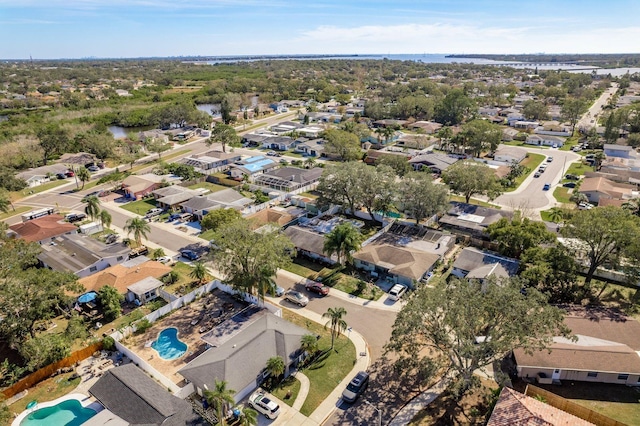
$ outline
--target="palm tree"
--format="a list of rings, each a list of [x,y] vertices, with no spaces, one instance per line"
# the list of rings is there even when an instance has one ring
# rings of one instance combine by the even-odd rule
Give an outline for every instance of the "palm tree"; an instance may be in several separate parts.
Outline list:
[[[106,210],[102,208],[99,215],[99,219],[103,228],[109,228],[112,223],[112,217],[110,213]]]
[[[332,256],[335,252],[339,264],[343,264],[343,260],[350,262],[352,261],[351,252],[359,250],[363,241],[363,237],[359,230],[350,223],[348,222],[343,222],[334,228],[332,231],[325,235],[323,251],[329,256]]]
[[[240,414],[239,418],[241,426],[253,426],[258,424],[257,422],[258,412],[253,409],[247,406],[245,406],[240,410]]]
[[[275,292],[276,284],[273,277],[262,274],[255,282],[255,286],[260,300],[264,303],[264,298],[267,293]]]
[[[553,223],[559,223],[563,220],[564,216],[564,213],[562,209],[557,207],[554,207],[549,210],[549,217]]]
[[[83,167],[81,167],[76,171],[76,175],[78,179],[82,182],[82,186],[81,189],[84,189],[85,183],[90,180],[91,175],[88,169]]]
[[[277,378],[284,374],[285,370],[285,364],[284,359],[280,356],[273,356],[268,359],[266,365],[266,371],[270,374],[272,378]]]
[[[198,284],[200,284],[205,280],[207,275],[207,271],[205,266],[203,262],[199,261],[194,263],[194,268],[191,272],[189,276],[195,280],[197,280]]]
[[[216,409],[216,414],[219,425],[224,425],[226,424],[224,416],[225,409],[227,405],[231,405],[235,403],[234,395],[237,391],[227,388],[228,383],[225,380],[221,381],[215,380],[213,390],[205,390],[203,394],[207,402]]]
[[[347,324],[343,317],[348,312],[342,307],[338,307],[334,308],[329,308],[326,313],[321,316],[324,318],[329,318],[329,321],[325,324],[325,328],[329,327],[331,331],[331,349],[335,348],[334,345],[335,338],[339,337],[339,334],[347,329]]]
[[[314,167],[316,163],[316,159],[312,157],[308,157],[305,161],[304,163],[305,167],[309,169]]]
[[[153,250],[152,257],[154,259],[158,259],[158,258],[166,256],[166,254],[163,248],[158,248]]]
[[[86,205],[84,210],[87,215],[93,220],[99,216],[100,212],[100,202],[99,198],[95,195],[90,195],[92,196],[87,197],[85,201],[87,205]]]
[[[301,349],[306,352],[312,355],[316,353],[318,349],[318,340],[316,336],[311,334],[307,334],[301,337]]]
[[[11,204],[10,199],[3,194],[1,195],[0,196],[0,211],[3,213],[8,213],[9,211],[9,207]]]
[[[133,218],[126,221],[124,229],[128,235],[132,233],[134,234],[134,238],[138,245],[138,246],[142,246],[142,237],[146,238],[151,229],[147,222],[141,218]]]

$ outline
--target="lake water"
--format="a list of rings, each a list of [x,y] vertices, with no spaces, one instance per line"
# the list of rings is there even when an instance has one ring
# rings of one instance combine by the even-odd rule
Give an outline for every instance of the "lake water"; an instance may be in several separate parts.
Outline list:
[[[219,116],[220,114],[220,104],[201,104],[196,106],[198,110],[203,111],[212,116]]]
[[[129,133],[134,133],[136,134],[142,131],[150,130],[154,128],[154,126],[150,126],[134,127],[127,128],[119,126],[110,126],[106,129],[113,135],[114,139],[123,139],[127,138]]]

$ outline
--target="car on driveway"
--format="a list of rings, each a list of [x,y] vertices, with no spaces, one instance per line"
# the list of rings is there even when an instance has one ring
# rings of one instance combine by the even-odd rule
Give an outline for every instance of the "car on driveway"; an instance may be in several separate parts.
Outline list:
[[[162,256],[155,259],[155,260],[161,263],[168,263],[172,261],[171,257],[167,256]]]
[[[565,177],[566,179],[571,180],[579,180],[579,177],[575,175],[571,174],[566,174]]]
[[[322,296],[325,296],[329,294],[329,287],[321,283],[313,281],[310,281],[306,282],[305,287],[307,291],[315,293]]]
[[[348,403],[352,403],[356,401],[361,394],[365,391],[368,386],[369,380],[369,374],[361,370],[350,382],[342,394],[342,400]]]
[[[575,182],[567,182],[563,184],[563,187],[571,188],[575,188],[577,185],[577,183]]]
[[[266,393],[262,390],[258,390],[251,395],[248,400],[248,405],[255,410],[262,414],[269,419],[276,419],[280,413],[280,408],[278,404],[267,397]]]
[[[273,290],[273,295],[276,297],[282,297],[284,294],[285,293],[285,289],[283,287],[276,285]]]
[[[551,184],[549,183],[545,183],[543,187],[544,192],[545,191],[550,190]]]
[[[195,261],[199,259],[200,257],[198,253],[192,250],[181,250],[180,253],[181,256],[191,261]]]
[[[304,307],[308,304],[309,300],[308,297],[297,291],[293,290],[288,290],[284,295],[285,300],[298,305],[302,307]]]

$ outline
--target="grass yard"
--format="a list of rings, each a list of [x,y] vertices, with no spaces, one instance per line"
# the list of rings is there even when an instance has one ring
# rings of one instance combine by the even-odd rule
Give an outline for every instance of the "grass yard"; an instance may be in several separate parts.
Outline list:
[[[144,200],[139,200],[132,202],[127,203],[121,206],[120,207],[126,210],[139,215],[144,216],[151,208],[156,208],[155,199],[146,199]]]
[[[134,174],[139,171],[155,165],[162,161],[166,162],[171,159],[184,155],[192,151],[189,149],[183,149],[169,154],[163,155],[160,161],[157,157],[150,161],[136,165],[132,169],[126,170],[132,174]]]
[[[312,334],[321,336],[318,342],[320,355],[312,362],[303,368],[302,372],[309,378],[310,384],[309,393],[300,411],[304,416],[309,416],[347,375],[355,365],[357,355],[354,344],[346,336],[342,335],[335,341],[335,350],[330,351],[331,340],[330,331],[323,326],[284,308],[282,318],[306,329]]]
[[[577,176],[581,176],[588,172],[594,172],[594,167],[586,165],[581,162],[575,162],[570,165],[565,174],[572,174]],[[563,180],[560,182],[568,182],[569,180],[564,179],[564,176],[562,176]]]
[[[30,211],[34,209],[33,207],[27,206],[18,206],[16,207],[15,208],[15,212],[10,206],[8,211],[9,212],[0,214],[0,220],[4,220],[11,217]]]
[[[366,281],[357,276],[346,274],[340,271],[340,269],[336,269],[330,270],[328,274],[319,273],[323,283],[331,287],[357,297],[372,300],[378,300],[384,293],[381,289],[374,284]]]
[[[284,380],[274,387],[276,388],[269,389],[269,392],[282,401],[288,405],[292,406],[296,399],[300,390],[301,384],[299,380],[292,376],[290,376]],[[290,398],[286,398],[287,394],[290,390],[291,393],[289,397]]]
[[[469,204],[482,206],[484,207],[488,207],[496,209],[501,209],[501,206],[489,203],[484,201],[471,198],[469,202]],[[464,197],[452,194],[451,196],[450,194],[450,200],[453,201],[461,202],[465,203],[466,202]]]
[[[315,279],[318,275],[323,274],[327,274],[332,273],[333,269],[324,267],[308,259],[301,257],[295,257],[292,263],[285,268],[285,270],[310,279]]]
[[[168,285],[163,289],[170,293],[178,295],[185,294],[202,285],[189,276],[193,269],[192,267],[182,262],[177,262],[173,267],[173,271],[178,272],[178,279],[175,284]],[[215,278],[207,273],[204,283],[210,281]]]
[[[528,153],[527,156],[521,163],[522,166],[525,167],[526,172],[520,176],[516,178],[512,187],[505,189],[505,192],[511,192],[517,189],[528,176],[535,172],[541,163],[545,160],[545,156],[541,154],[532,153]]]
[[[208,190],[213,193],[213,192],[217,192],[228,188],[224,186],[204,181],[204,182],[199,183],[188,186],[188,188],[193,189],[198,189],[203,188]]]
[[[69,380],[74,373],[66,373],[49,378],[39,383],[28,390],[27,396],[20,400],[9,406],[10,413],[13,415],[18,415],[25,410],[28,403],[35,400],[40,403],[54,400],[73,391],[81,381],[80,377]]]
[[[573,382],[565,381],[562,386],[542,385],[538,384],[537,386],[599,413],[629,425],[640,424],[640,392],[633,388],[622,385],[599,383]]]
[[[569,191],[569,188],[563,187],[558,187],[554,190],[553,195],[559,203],[564,203],[566,204],[571,203]]]
[[[316,199],[318,198],[320,194],[318,192],[314,191],[309,191],[311,192],[305,192],[298,194],[300,196],[312,199]]]

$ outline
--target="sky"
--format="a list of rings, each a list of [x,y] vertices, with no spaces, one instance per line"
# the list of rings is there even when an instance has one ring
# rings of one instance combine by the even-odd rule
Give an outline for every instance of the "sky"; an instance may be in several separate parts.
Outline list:
[[[296,0],[0,0],[0,59],[106,58],[143,57],[310,54],[536,53],[640,53],[640,1],[632,0]]]

